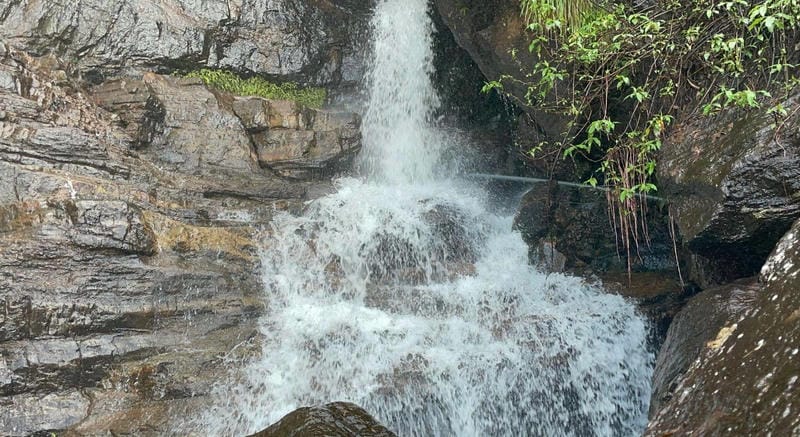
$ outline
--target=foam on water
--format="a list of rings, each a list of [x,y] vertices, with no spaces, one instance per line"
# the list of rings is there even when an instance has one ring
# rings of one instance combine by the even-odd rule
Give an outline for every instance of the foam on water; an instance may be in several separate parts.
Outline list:
[[[441,175],[442,134],[429,124],[436,97],[430,82],[432,29],[427,0],[379,0],[373,21],[374,59],[369,82],[371,100],[364,121],[365,150],[359,166],[364,177],[339,179],[335,193],[310,203],[301,217],[283,213],[274,219],[272,235],[261,254],[268,313],[262,318],[263,356],[247,365],[239,383],[218,387],[219,403],[202,422],[211,435],[241,434],[262,429],[297,407],[347,400],[364,407],[401,436],[566,435],[637,435],[645,428],[652,360],[645,347],[646,326],[631,304],[575,277],[539,272],[528,264],[526,245],[512,227],[511,218],[488,211],[483,191],[467,182]]]

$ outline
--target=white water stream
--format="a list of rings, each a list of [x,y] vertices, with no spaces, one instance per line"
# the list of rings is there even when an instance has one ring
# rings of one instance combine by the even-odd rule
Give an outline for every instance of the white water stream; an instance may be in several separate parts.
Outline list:
[[[428,12],[428,0],[379,0],[373,21],[374,57],[368,82],[370,98],[363,128],[365,147],[358,167],[363,177],[337,180],[337,192],[310,203],[302,216],[282,215],[275,219],[273,234],[261,256],[268,313],[262,320],[263,356],[247,367],[242,384],[217,390],[224,401],[207,416],[210,435],[230,435],[261,430],[297,407],[349,400],[365,408],[400,436],[638,435],[645,426],[652,358],[645,350],[646,326],[629,302],[573,277],[541,273],[527,263],[527,248],[518,233],[512,231],[512,218],[488,212],[483,192],[477,186],[451,177],[440,157],[448,142],[430,121],[437,99],[429,77],[432,70],[432,25]]]

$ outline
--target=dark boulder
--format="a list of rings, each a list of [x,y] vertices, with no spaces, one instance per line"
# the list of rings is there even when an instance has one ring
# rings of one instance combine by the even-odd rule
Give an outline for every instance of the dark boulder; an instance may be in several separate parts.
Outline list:
[[[521,199],[514,225],[530,248],[531,262],[552,270],[563,270],[584,275],[613,275],[627,271],[627,256],[610,220],[605,193],[587,188],[564,187],[554,184],[541,183],[535,185]],[[631,250],[631,264],[633,272],[677,272],[672,241],[669,231],[667,219],[657,204],[652,204],[646,219],[649,231],[649,240],[642,236],[639,246]]]
[[[741,310],[737,310],[724,322],[724,326],[702,347],[699,354],[675,388],[673,397],[654,413],[645,435],[650,436],[677,435],[796,435],[800,430],[800,406],[797,402],[800,391],[800,275],[800,219],[780,241],[761,270],[760,283],[752,301]],[[709,316],[709,307],[693,309],[695,317],[686,317],[688,321]]]
[[[333,437],[392,437],[396,435],[376,421],[369,413],[354,404],[341,402],[337,402],[322,406],[301,408],[294,411],[266,429],[251,436],[252,437],[316,437],[320,436]]]
[[[653,390],[650,406],[651,416],[661,409],[675,394],[675,389],[686,371],[709,344],[715,339],[726,324],[742,315],[752,304],[758,288],[755,279],[738,281],[737,283],[706,290],[691,298],[682,310],[674,318],[667,333],[666,339],[658,355],[653,377]]]
[[[671,132],[660,153],[658,176],[664,195],[670,199],[680,233],[689,250],[695,254],[693,278],[704,287],[756,274],[777,242],[800,215],[800,113],[796,109],[800,103],[800,95],[796,95],[782,103],[790,115],[784,120],[777,120],[758,111],[728,110],[714,117],[688,117]]]

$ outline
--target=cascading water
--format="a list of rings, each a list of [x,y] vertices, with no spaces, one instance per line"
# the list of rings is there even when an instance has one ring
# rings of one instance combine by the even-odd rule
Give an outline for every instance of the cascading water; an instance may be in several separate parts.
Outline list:
[[[262,320],[263,356],[246,367],[243,383],[218,390],[222,401],[209,415],[205,425],[211,434],[230,435],[260,430],[298,407],[347,400],[366,408],[399,436],[566,435],[636,435],[645,427],[652,359],[645,348],[646,326],[630,304],[576,278],[539,272],[527,263],[527,248],[519,235],[511,230],[511,218],[488,212],[481,189],[445,174],[440,159],[445,140],[429,121],[437,100],[429,77],[432,70],[432,25],[428,13],[428,0],[378,0],[374,18],[374,60],[368,82],[370,97],[363,128],[365,147],[359,166],[364,178],[338,179],[336,193],[311,202],[302,216],[281,215],[274,220],[273,231],[262,256],[268,314]]]

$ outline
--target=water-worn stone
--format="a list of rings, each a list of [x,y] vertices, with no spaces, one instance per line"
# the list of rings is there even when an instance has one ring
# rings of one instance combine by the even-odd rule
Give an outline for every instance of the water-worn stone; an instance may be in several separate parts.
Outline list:
[[[360,118],[355,114],[341,111],[308,109],[294,103],[283,101],[265,101],[261,105],[253,104],[257,99],[249,98],[245,109],[243,104],[239,104],[237,114],[244,118],[246,127],[253,133],[251,137],[255,145],[259,164],[270,169],[283,176],[295,179],[320,179],[329,177],[337,172],[349,167],[361,147]]]
[[[757,285],[754,278],[736,283],[704,291],[692,298],[674,318],[667,333],[666,339],[658,355],[653,377],[653,386],[650,407],[651,416],[674,396],[676,388],[682,376],[701,353],[709,342],[713,341],[726,323],[739,317],[751,306],[757,291]]]
[[[205,0],[90,0],[79,3],[34,0],[6,2],[0,14],[0,36],[16,46],[38,55],[51,53],[74,61],[87,79],[97,82],[131,71],[186,69],[202,67],[217,67],[333,86],[353,84],[363,73],[363,51],[360,47],[365,32],[370,0],[307,1]]]
[[[294,411],[266,429],[251,436],[252,437],[314,437],[318,436],[339,437],[349,437],[353,436],[368,437],[392,437],[396,435],[380,424],[367,412],[354,404],[341,402],[337,402],[322,406],[301,408]]]
[[[800,93],[782,103],[790,115],[784,120],[777,121],[759,111],[728,110],[714,117],[691,117],[678,124],[670,133],[661,150],[658,177],[662,191],[671,201],[676,222],[683,240],[697,257],[693,276],[703,287],[755,275],[776,243],[800,215],[800,110]]]
[[[675,395],[653,416],[645,435],[649,436],[678,435],[797,435],[800,431],[800,405],[797,400],[800,389],[800,281],[800,219],[782,238],[761,270],[760,283],[754,299],[743,314],[728,318],[713,338],[706,343],[674,391]],[[699,309],[705,315],[707,309]]]
[[[70,233],[71,240],[77,245],[90,248],[105,248],[116,249],[131,253],[145,255],[154,255],[158,249],[155,235],[149,225],[143,217],[140,208],[123,201],[95,201],[83,200],[74,203],[74,211],[71,207],[68,211],[72,216],[74,231]]]

